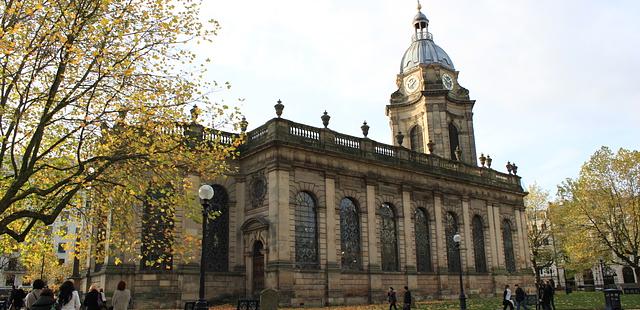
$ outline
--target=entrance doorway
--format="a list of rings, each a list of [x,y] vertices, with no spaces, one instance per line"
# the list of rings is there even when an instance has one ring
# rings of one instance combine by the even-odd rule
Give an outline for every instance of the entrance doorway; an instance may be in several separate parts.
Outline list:
[[[261,241],[256,241],[253,247],[252,264],[252,268],[253,272],[252,275],[253,281],[252,286],[254,295],[258,295],[264,288],[264,262],[263,245]]]

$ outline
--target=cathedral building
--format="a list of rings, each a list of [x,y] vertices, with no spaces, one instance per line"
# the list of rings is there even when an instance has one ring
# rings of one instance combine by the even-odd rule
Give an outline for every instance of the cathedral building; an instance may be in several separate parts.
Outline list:
[[[472,296],[491,296],[501,293],[505,284],[533,285],[523,199],[526,194],[516,173],[501,173],[491,168],[491,159],[481,155],[478,163],[473,122],[474,101],[458,80],[459,73],[447,53],[434,42],[427,17],[419,10],[413,21],[413,40],[402,57],[394,91],[385,110],[390,123],[392,145],[367,139],[368,127],[364,122],[361,138],[331,131],[329,114],[322,115],[324,129],[301,124],[282,117],[283,106],[280,102],[275,106],[277,116],[249,132],[239,158],[232,163],[238,172],[220,179],[194,178],[195,182],[211,184],[215,192],[213,202],[223,215],[209,223],[205,245],[206,297],[211,300],[233,300],[238,297],[253,296],[265,288],[277,290],[281,305],[329,305],[383,302],[389,285],[399,289],[407,284],[417,299],[456,298],[459,294],[459,272],[462,271],[466,294]],[[122,278],[130,284],[137,308],[182,308],[183,302],[197,299],[199,265],[177,263],[181,260],[173,259],[172,265],[154,269],[144,264],[115,266],[107,256],[97,272],[93,261],[86,282],[97,282],[110,289]],[[177,237],[182,232],[200,232],[200,225],[181,215],[178,207],[174,224]],[[459,251],[453,238],[457,233],[461,236]]]

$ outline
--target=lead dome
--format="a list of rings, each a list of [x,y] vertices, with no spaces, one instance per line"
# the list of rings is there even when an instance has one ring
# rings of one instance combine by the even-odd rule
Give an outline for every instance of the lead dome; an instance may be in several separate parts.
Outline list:
[[[432,34],[428,32],[428,27],[429,21],[426,16],[426,15],[421,12],[421,6],[418,4],[418,14],[414,17],[413,22],[415,32],[413,36],[411,44],[404,54],[401,62],[400,73],[405,73],[421,64],[428,65],[428,64],[437,63],[448,69],[455,70],[455,68],[451,59],[443,49],[433,42],[433,38]]]

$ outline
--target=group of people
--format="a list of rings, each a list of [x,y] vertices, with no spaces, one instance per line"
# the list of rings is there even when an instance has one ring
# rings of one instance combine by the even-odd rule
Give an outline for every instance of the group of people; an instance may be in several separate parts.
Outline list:
[[[527,294],[517,283],[515,286],[515,298],[512,299],[512,294],[509,285],[505,285],[505,288],[503,292],[503,298],[502,302],[503,306],[503,310],[509,309],[512,310],[519,310],[521,309],[528,310],[527,303]],[[554,298],[555,290],[553,282],[548,280],[543,283],[536,284],[537,290],[537,298],[543,310],[555,310]]]
[[[387,297],[389,304],[389,310],[394,307],[394,310],[397,310],[397,296],[396,291],[394,291],[393,287],[389,287],[389,289],[387,293]],[[411,308],[412,300],[411,292],[409,291],[408,286],[404,286],[403,303],[403,310],[408,310]]]
[[[32,285],[33,289],[27,294],[21,289],[13,289],[11,293],[9,310],[79,310],[83,305],[85,310],[104,310],[108,309],[117,310],[127,310],[131,301],[131,292],[126,288],[126,284],[123,280],[118,283],[117,288],[114,292],[111,302],[112,306],[107,308],[107,303],[104,291],[94,284],[90,288],[88,293],[86,294],[83,302],[80,301],[80,297],[72,281],[66,281],[60,286],[56,296],[53,291],[47,287],[44,281],[39,279],[34,281]]]

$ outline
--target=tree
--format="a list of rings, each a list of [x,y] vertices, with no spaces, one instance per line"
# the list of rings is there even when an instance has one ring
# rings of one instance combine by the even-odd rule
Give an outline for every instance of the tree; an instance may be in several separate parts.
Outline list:
[[[236,149],[243,139],[240,135],[231,136],[196,125],[201,110],[194,107],[191,120],[186,119],[185,110],[196,102],[203,108],[210,125],[238,124],[238,112],[211,101],[208,95],[220,87],[215,83],[203,83],[204,70],[196,65],[198,59],[187,44],[212,40],[218,28],[216,21],[200,22],[198,1],[114,0],[6,0],[0,4],[0,248],[11,248],[26,240],[30,232],[39,225],[51,225],[64,209],[74,208],[79,220],[86,220],[84,234],[90,234],[95,225],[108,219],[112,230],[110,247],[135,248],[140,238],[131,238],[131,221],[140,217],[149,191],[160,189],[163,193],[163,202],[152,205],[168,218],[174,217],[166,205],[189,205],[183,192],[193,185],[185,183],[185,174],[215,176],[228,171],[227,160],[237,155]],[[198,137],[185,142],[185,136]],[[91,205],[86,204],[86,197],[90,197]]]
[[[528,238],[531,254],[531,261],[535,274],[537,283],[541,282],[540,275],[541,271],[545,268],[551,267],[557,260],[557,253],[550,241],[553,240],[552,225],[548,212],[549,200],[549,192],[535,184],[529,186],[528,190],[529,194],[525,198],[525,204],[526,212],[529,224],[528,234]]]
[[[559,203],[553,210],[554,216],[561,228],[561,235],[566,252],[574,265],[582,267],[582,269],[589,268],[601,258],[625,264],[635,269],[636,275],[640,273],[640,152],[621,148],[615,155],[608,147],[602,147],[583,165],[577,178],[564,181],[558,188]]]

